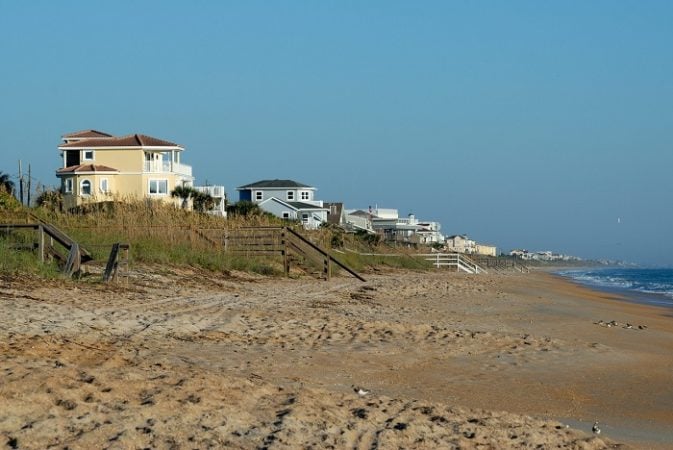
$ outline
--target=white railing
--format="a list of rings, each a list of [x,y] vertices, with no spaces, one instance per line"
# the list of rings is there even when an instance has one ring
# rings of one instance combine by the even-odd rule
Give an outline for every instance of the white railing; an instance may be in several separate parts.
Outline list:
[[[177,163],[172,163],[169,161],[145,161],[144,170],[145,173],[175,173],[188,176],[192,176],[192,167],[188,165]]]
[[[199,191],[203,193],[206,193],[214,197],[220,198],[225,197],[225,190],[224,186],[195,186],[194,188]]]
[[[432,254],[428,254],[418,255],[431,262],[436,268],[445,267],[454,267],[458,270],[468,273],[474,274],[487,273],[487,271],[473,261],[468,257],[459,253],[436,253]]]

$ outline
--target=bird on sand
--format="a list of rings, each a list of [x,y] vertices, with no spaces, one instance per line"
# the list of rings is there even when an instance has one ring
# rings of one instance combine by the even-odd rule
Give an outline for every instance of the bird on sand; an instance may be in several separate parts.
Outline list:
[[[593,424],[592,428],[592,432],[597,435],[601,433],[601,430],[597,421]]]
[[[353,386],[353,391],[357,393],[359,395],[357,396],[363,397],[367,395],[372,391],[368,390],[367,390],[361,387],[359,387]]]

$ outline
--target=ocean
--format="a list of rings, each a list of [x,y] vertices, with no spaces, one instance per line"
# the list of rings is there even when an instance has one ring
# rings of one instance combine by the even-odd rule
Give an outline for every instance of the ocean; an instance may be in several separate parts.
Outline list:
[[[621,294],[629,300],[640,303],[673,308],[673,269],[614,268],[592,268],[590,269],[574,269],[557,272],[557,274],[570,279],[576,282],[598,290]]]

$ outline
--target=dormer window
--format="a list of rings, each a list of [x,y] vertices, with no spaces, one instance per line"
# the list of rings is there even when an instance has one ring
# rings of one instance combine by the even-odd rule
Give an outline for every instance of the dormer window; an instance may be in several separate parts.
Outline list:
[[[94,159],[94,151],[92,150],[84,150],[83,153],[83,158],[81,159],[88,161],[93,161]]]

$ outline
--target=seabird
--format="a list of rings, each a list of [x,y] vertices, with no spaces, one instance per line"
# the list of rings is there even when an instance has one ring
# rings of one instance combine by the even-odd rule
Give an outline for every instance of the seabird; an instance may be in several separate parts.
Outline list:
[[[592,432],[597,435],[601,433],[601,430],[597,421],[593,424],[592,428]]]
[[[353,390],[361,397],[363,397],[369,394],[371,391],[365,389],[360,387],[357,387],[353,386]]]

